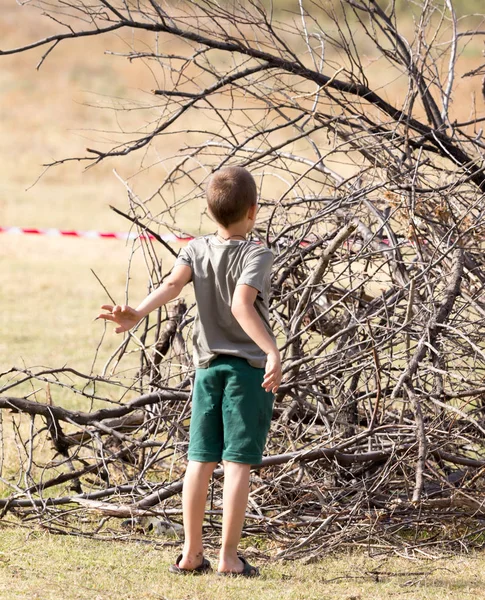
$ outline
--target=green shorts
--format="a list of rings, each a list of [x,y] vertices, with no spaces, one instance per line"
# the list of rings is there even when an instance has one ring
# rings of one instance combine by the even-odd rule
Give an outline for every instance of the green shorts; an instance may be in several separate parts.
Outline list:
[[[192,461],[205,462],[218,462],[222,460],[255,465],[261,462],[265,443],[272,417],[273,394],[264,390],[261,386],[264,376],[264,369],[253,367],[243,358],[226,355],[219,355],[213,360],[208,368],[196,370],[190,428],[190,437],[188,459]]]

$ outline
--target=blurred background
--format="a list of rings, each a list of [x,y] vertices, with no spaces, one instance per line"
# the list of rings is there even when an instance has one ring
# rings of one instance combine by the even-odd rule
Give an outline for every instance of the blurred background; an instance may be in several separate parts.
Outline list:
[[[126,210],[126,189],[113,171],[126,180],[141,166],[130,157],[119,161],[109,161],[90,169],[75,160],[46,170],[44,164],[64,158],[86,155],[85,147],[110,145],[120,126],[117,113],[110,106],[134,97],[140,102],[152,100],[153,76],[143,63],[105,54],[128,51],[127,41],[119,34],[84,40],[72,40],[58,47],[37,70],[37,66],[46,48],[0,58],[0,226],[5,227],[28,227],[107,231],[129,231],[130,223],[109,209],[110,204]],[[93,322],[100,305],[110,300],[90,270],[95,271],[117,302],[125,302],[126,267],[133,243],[114,240],[0,234],[0,373],[11,366],[74,365],[82,371],[90,368],[96,347],[104,328],[101,322]],[[18,5],[12,0],[0,0],[0,35],[2,49],[16,48],[60,31],[60,26],[31,7]],[[141,253],[136,252],[130,282],[137,294],[132,302],[137,302],[146,294],[147,278]],[[121,341],[109,330],[99,361]],[[157,177],[157,173],[147,170],[142,181]]]
[[[25,53],[0,57],[0,226],[5,227],[36,227],[106,231],[128,231],[130,223],[109,209],[110,203],[126,211],[127,195],[123,180],[142,196],[160,180],[164,172],[163,161],[142,152],[85,169],[87,164],[72,160],[48,169],[44,165],[64,158],[86,156],[86,148],[111,148],[119,139],[119,131],[138,131],[157,116],[152,90],[161,86],[158,76],[143,60],[130,61],[121,55],[136,45],[139,49],[153,41],[131,31],[62,42],[37,70],[46,46]],[[55,238],[0,233],[0,373],[13,366],[70,365],[88,371],[105,327],[99,321],[93,322],[99,306],[110,300],[90,269],[95,271],[115,301],[137,303],[145,295],[148,281],[140,243],[134,256],[130,273],[130,294],[126,296],[126,269],[133,247],[131,242],[77,238]],[[20,6],[13,0],[0,0],[0,37],[3,50],[22,46],[59,31],[62,27],[29,5]],[[395,72],[384,71],[370,46],[365,57],[370,82],[379,82],[378,92],[392,102],[406,94],[406,87]],[[471,97],[477,97],[483,107],[478,78],[457,79],[453,107],[457,118],[470,118]],[[457,68],[459,74],[475,68],[482,62],[482,47],[477,40],[464,47]],[[199,204],[191,216],[181,211],[177,226],[195,236],[209,226],[197,216],[201,209]],[[97,359],[99,368],[120,341],[109,329]],[[281,17],[292,19],[293,2],[286,0],[277,4]],[[453,2],[458,11],[473,12],[476,0]],[[169,156],[172,150],[164,137],[163,145],[149,151]],[[172,260],[167,252],[156,246],[166,272]],[[173,39],[159,37],[159,44],[166,48],[174,48]],[[413,15],[403,13],[399,18],[408,20],[411,33]],[[173,153],[180,145],[180,140],[174,140]],[[124,112],[126,106],[140,110]],[[195,111],[188,119],[198,119]]]

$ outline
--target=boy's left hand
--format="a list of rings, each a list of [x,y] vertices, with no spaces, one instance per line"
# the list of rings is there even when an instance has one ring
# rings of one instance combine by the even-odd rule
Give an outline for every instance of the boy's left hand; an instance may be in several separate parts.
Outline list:
[[[96,317],[116,323],[118,326],[115,330],[116,333],[122,333],[134,327],[140,320],[142,318],[138,311],[129,306],[125,305],[122,306],[118,305],[114,306],[110,305],[103,305],[101,308],[110,312],[108,313],[101,313]]]
[[[263,388],[268,392],[276,393],[281,383],[282,375],[282,368],[280,355],[278,351],[268,353],[266,364],[264,379],[262,385]]]

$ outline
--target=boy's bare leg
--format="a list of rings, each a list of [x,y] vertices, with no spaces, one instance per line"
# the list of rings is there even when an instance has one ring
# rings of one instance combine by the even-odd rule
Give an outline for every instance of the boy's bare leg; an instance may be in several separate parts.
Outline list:
[[[251,465],[226,461],[224,461],[223,519],[222,536],[222,540],[218,570],[220,572],[230,571],[231,572],[241,572],[243,569],[243,564],[237,556],[237,550],[240,540],[247,506],[249,490],[249,478]]]
[[[184,479],[182,499],[183,501],[183,518],[185,538],[183,552],[183,556],[178,566],[184,569],[193,569],[198,567],[202,563],[203,557],[202,529],[209,482],[212,473],[217,465],[216,462],[208,463],[189,461]]]

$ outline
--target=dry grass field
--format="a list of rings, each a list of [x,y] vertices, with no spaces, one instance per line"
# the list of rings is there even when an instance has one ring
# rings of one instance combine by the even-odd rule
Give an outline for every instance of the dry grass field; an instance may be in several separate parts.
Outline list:
[[[110,210],[110,203],[126,210],[126,191],[112,170],[128,181],[144,165],[141,155],[114,161],[86,170],[77,161],[49,170],[39,179],[44,163],[65,157],[83,155],[86,146],[107,147],[116,139],[120,121],[124,127],[140,126],[140,116],[126,115],[103,108],[124,99],[150,104],[152,96],[146,92],[158,86],[155,77],[141,61],[129,62],[104,51],[124,52],[129,40],[117,35],[65,44],[52,54],[39,71],[35,69],[43,50],[0,58],[0,225],[126,232],[129,224]],[[0,600],[35,598],[47,599],[166,599],[259,598],[374,600],[396,598],[441,600],[446,599],[485,598],[485,559],[480,556],[462,556],[430,562],[413,562],[400,558],[369,558],[359,554],[330,558],[316,565],[268,563],[261,581],[221,580],[216,577],[182,580],[168,576],[166,570],[177,549],[160,549],[153,541],[114,542],[59,537],[0,523]],[[105,292],[92,273],[93,269],[116,301],[137,303],[147,290],[147,275],[141,247],[137,246],[130,275],[129,298],[125,297],[127,263],[133,247],[121,241],[0,235],[0,373],[14,366],[71,366],[82,371],[99,371],[120,340],[109,329],[93,366],[93,358],[105,327],[94,321],[99,305],[107,301]],[[19,7],[13,0],[0,0],[0,36],[2,49],[21,45],[55,31],[57,26],[27,7]],[[368,53],[369,80],[382,82],[380,92],[393,101],[406,93],[395,73],[381,70],[376,57]],[[469,119],[471,99],[479,95],[479,79],[460,79],[454,96],[455,118]],[[163,165],[155,165],[133,180],[134,190],[142,196],[155,186],[164,172]],[[465,48],[458,62],[459,75],[481,64],[482,48],[478,43]],[[184,211],[176,225],[192,234],[200,233],[199,204],[191,217]],[[171,262],[167,251],[157,250],[167,270]],[[72,406],[73,400],[60,394],[53,399]],[[176,149],[164,146],[165,158]],[[148,108],[143,118],[148,121],[153,115]],[[386,572],[376,582],[374,571]],[[479,96],[476,101],[483,111],[483,101]]]
[[[327,557],[319,563],[306,565],[299,562],[271,562],[248,551],[252,561],[261,567],[262,577],[253,580],[220,578],[213,574],[200,577],[179,577],[168,573],[168,567],[177,555],[177,548],[163,547],[150,538],[110,542],[69,537],[52,536],[44,532],[9,527],[0,525],[0,600],[120,600],[214,600],[244,600],[249,597],[259,600],[454,600],[485,599],[485,559],[479,555],[466,555],[433,560],[411,560],[400,557],[387,557],[383,554],[369,557],[359,551]],[[218,556],[209,550],[208,557],[215,564]]]
[[[0,222],[2,226],[35,227],[106,231],[128,231],[130,223],[110,210],[109,204],[126,209],[126,190],[112,170],[127,180],[139,167],[137,159],[115,162],[86,170],[78,163],[70,163],[49,171],[37,182],[43,170],[42,165],[53,160],[83,154],[87,145],[114,137],[108,131],[118,130],[117,115],[111,111],[90,106],[109,103],[108,97],[147,96],[143,91],[155,87],[149,72],[140,62],[131,65],[125,60],[104,55],[104,49],[127,50],[120,37],[113,36],[108,40],[89,40],[89,54],[84,43],[76,41],[51,57],[38,72],[35,68],[42,52],[36,51],[16,56],[3,57],[0,72]],[[4,235],[0,236],[1,307],[0,328],[0,372],[12,366],[67,365],[88,371],[104,326],[99,322],[93,323],[100,304],[109,301],[90,269],[95,271],[117,302],[125,302],[126,267],[133,245],[122,241]],[[7,0],[1,0],[0,33],[3,47],[13,47],[52,33],[56,26],[45,18],[39,26],[39,14]],[[148,281],[142,252],[138,243],[131,274],[132,302],[137,302],[145,295]],[[161,177],[155,169],[146,171],[142,182],[135,184],[135,192],[140,192]],[[99,355],[100,364],[120,341],[110,331]],[[158,254],[163,261],[170,255],[162,249]]]
[[[38,72],[35,68],[43,52],[40,48],[25,54],[2,57],[0,73],[0,222],[2,226],[41,227],[126,231],[128,222],[111,211],[109,204],[126,209],[126,191],[112,170],[129,182],[141,197],[161,180],[164,169],[161,159],[167,159],[180,145],[180,140],[173,140],[173,149],[165,140],[155,149],[159,162],[132,180],[141,167],[156,162],[147,156],[131,155],[124,160],[110,160],[86,171],[79,162],[71,162],[49,170],[38,180],[44,170],[42,165],[56,159],[84,155],[86,147],[108,148],[117,140],[119,128],[140,127],[157,113],[148,109],[140,114],[108,109],[130,100],[148,106],[154,101],[148,91],[158,86],[156,75],[141,61],[129,61],[105,52],[126,52],[132,40],[125,34],[67,42],[49,56]],[[99,305],[106,300],[106,295],[90,270],[95,270],[115,299],[121,302],[124,297],[126,264],[133,248],[121,241],[17,236],[0,234],[0,272],[2,276],[0,324],[0,372],[13,365],[74,365],[81,370],[90,368],[94,351],[102,329],[99,323],[91,323]],[[4,48],[19,46],[54,32],[58,26],[27,7],[21,7],[11,0],[1,0],[0,34]],[[456,119],[470,119],[472,98],[483,109],[478,78],[459,79],[459,75],[480,64],[482,50],[478,42],[464,47],[457,66],[458,75],[453,108]],[[362,59],[368,66],[368,77],[382,95],[397,104],[406,91],[404,83],[397,73],[383,66],[370,49]],[[131,275],[130,300],[136,302],[145,294],[147,282],[141,251],[136,251]],[[181,212],[176,225],[195,235],[201,230],[198,204],[193,212]],[[109,335],[99,357],[100,362],[111,352],[117,340]],[[161,249],[159,255],[170,266],[169,256]],[[162,44],[173,45],[173,41],[161,39]],[[187,119],[197,119],[197,115],[189,114]],[[340,171],[345,173],[345,166],[337,165]]]

